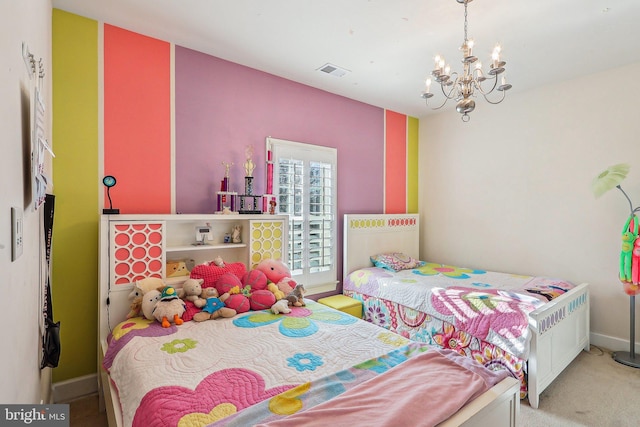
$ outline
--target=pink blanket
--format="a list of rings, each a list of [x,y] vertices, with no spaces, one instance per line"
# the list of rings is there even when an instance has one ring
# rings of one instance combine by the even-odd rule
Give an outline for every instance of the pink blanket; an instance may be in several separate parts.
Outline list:
[[[506,371],[488,371],[473,361],[447,350],[439,350],[426,352],[410,359],[383,375],[379,375],[331,400],[283,419],[260,425],[262,427],[286,426],[325,427],[329,425],[339,425],[343,426],[368,425],[396,427],[406,425],[417,426],[434,426],[444,421],[452,414],[506,377]],[[419,393],[411,392],[420,389]],[[415,420],[421,420],[418,425]],[[433,402],[439,403],[436,407]]]

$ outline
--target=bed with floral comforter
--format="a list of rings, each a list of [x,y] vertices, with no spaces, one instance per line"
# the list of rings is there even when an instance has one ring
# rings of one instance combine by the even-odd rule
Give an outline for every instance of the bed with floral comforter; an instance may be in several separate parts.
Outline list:
[[[514,377],[521,381],[521,398],[526,397],[526,363],[531,335],[528,314],[550,300],[572,289],[574,285],[563,280],[502,273],[430,263],[425,263],[419,267],[395,272],[377,267],[363,268],[350,273],[344,280],[344,294],[363,302],[364,319],[414,340],[437,345],[470,357],[487,367],[494,368],[498,366],[508,369]]]
[[[493,372],[450,351],[437,350],[425,343],[417,343],[369,323],[308,300],[306,307],[294,307],[291,313],[275,315],[268,311],[253,311],[233,318],[194,322],[163,328],[158,322],[137,318],[122,322],[113,331],[102,365],[116,387],[124,426],[180,426],[233,425],[242,426],[292,421],[296,425],[306,424],[305,416],[322,412],[328,400],[343,408],[356,403],[364,412],[362,394],[371,396],[366,411],[371,420],[390,415],[388,401],[397,400],[398,414],[392,414],[396,422],[402,416],[419,418],[424,425],[434,425],[446,419],[471,400],[496,384],[507,375],[505,371]],[[415,395],[401,392],[412,388],[426,400],[418,414],[410,414],[403,409],[415,406]],[[447,394],[435,392],[442,387],[440,381],[448,382]],[[359,411],[347,409],[346,414],[352,416]]]

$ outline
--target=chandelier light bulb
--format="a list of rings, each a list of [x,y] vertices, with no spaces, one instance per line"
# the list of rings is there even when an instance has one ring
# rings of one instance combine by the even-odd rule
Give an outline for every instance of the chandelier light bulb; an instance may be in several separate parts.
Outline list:
[[[474,45],[474,41],[471,39],[472,40],[467,40],[463,45],[463,54],[465,58],[473,56],[472,55],[472,50]]]

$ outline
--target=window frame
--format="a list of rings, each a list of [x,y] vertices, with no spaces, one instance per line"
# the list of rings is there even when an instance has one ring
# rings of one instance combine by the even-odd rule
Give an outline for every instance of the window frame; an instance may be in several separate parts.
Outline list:
[[[337,187],[338,189],[337,164],[338,159],[336,148],[273,138],[266,138],[267,158],[273,162],[272,189],[276,202],[276,214],[289,215],[290,221],[289,241],[287,250],[291,257],[294,251],[291,246],[295,235],[293,228],[295,221],[302,222],[302,232],[304,245],[302,274],[294,274],[293,259],[289,259],[289,266],[292,271],[292,278],[305,286],[309,295],[323,292],[334,291],[338,282],[337,278],[338,250],[337,246],[338,228]],[[318,218],[314,219],[310,211],[312,203],[310,189],[310,165],[313,161],[330,165],[330,187],[331,195],[330,212],[327,216],[331,222],[330,231],[331,262],[328,271],[311,272],[310,257],[309,249],[311,224],[323,219]],[[280,173],[279,160],[289,159],[303,162],[303,202],[302,215],[294,217],[290,212],[281,212],[279,203],[280,197],[279,185]]]

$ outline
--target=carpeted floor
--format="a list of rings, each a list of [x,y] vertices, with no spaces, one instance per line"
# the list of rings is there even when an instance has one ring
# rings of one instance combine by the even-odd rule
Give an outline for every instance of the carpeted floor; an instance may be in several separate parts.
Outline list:
[[[600,427],[630,427],[640,426],[640,370],[617,363],[612,359],[611,352],[592,346],[590,352],[582,352],[572,363],[541,395],[539,409],[532,409],[526,400],[521,401],[519,427],[575,427],[579,426]],[[93,395],[70,402],[70,427],[96,427],[107,426],[106,415],[98,412],[98,395]]]
[[[98,398],[98,394],[91,395],[68,402],[70,406],[70,427],[108,427],[107,417],[105,412],[99,412]]]
[[[520,427],[571,427],[578,426],[613,427],[640,426],[640,369],[630,367],[614,361],[610,351],[593,346],[590,352],[582,352],[541,395],[539,409],[532,409],[524,399],[521,405]]]

